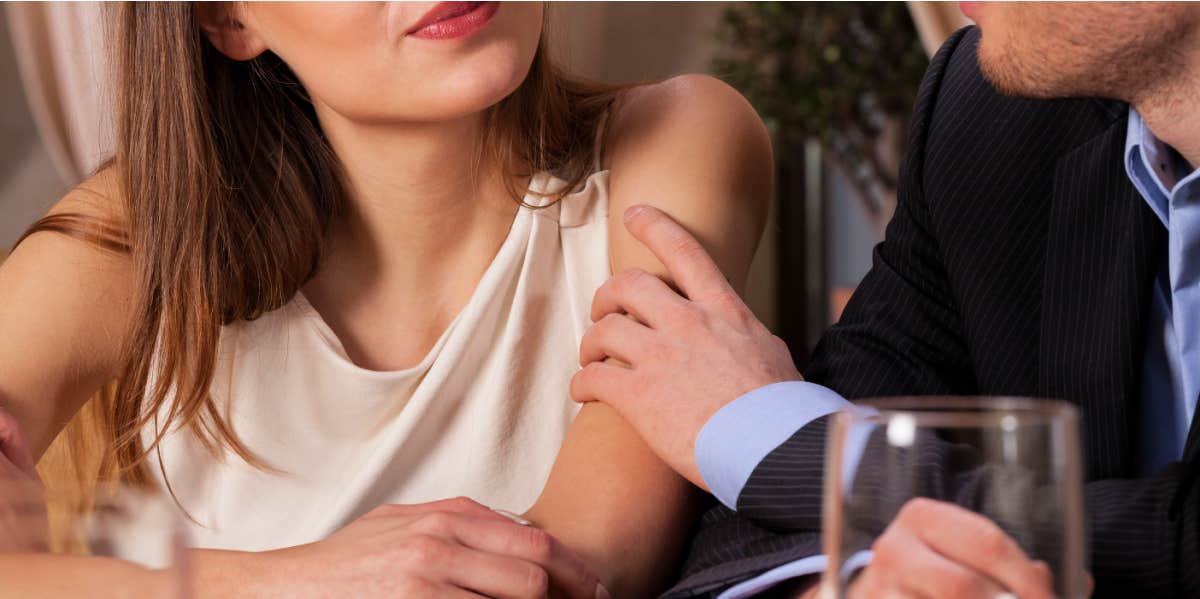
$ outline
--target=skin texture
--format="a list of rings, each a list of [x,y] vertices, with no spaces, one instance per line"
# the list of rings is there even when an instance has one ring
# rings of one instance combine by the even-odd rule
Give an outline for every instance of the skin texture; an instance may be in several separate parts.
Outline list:
[[[248,59],[270,48],[293,67],[312,98],[324,131],[342,161],[354,195],[330,228],[326,262],[303,291],[360,366],[383,370],[401,369],[420,360],[467,300],[509,229],[516,209],[495,164],[469,168],[482,128],[481,111],[515,90],[525,75],[540,33],[541,4],[503,5],[489,28],[470,38],[450,42],[408,39],[401,34],[430,4],[284,5],[203,6],[202,30],[217,48],[234,59]],[[528,516],[538,527],[523,527],[466,500],[382,507],[321,542],[270,552],[194,551],[192,557],[198,595],[295,596],[306,588],[353,596],[418,596],[580,597],[645,596],[666,582],[695,513],[695,489],[662,463],[615,410],[600,404],[584,407],[572,427],[546,487]],[[740,289],[765,219],[771,170],[769,139],[756,114],[736,92],[712,78],[689,76],[631,90],[610,117],[604,163],[610,170],[610,211],[617,215],[636,201],[650,201],[675,215],[701,238]],[[119,371],[121,342],[131,327],[125,316],[132,280],[126,260],[64,237],[38,233],[21,245],[0,268],[0,403],[12,413],[36,459],[82,402]],[[2,556],[0,573],[34,572],[21,596],[70,592],[63,584],[91,590],[91,577],[61,575],[89,569],[101,578],[114,569],[106,562],[82,564]],[[64,198],[55,209],[120,220],[120,188],[103,172]],[[664,267],[628,235],[616,217],[610,228],[612,266],[666,273]],[[120,576],[139,579],[136,589],[155,589],[162,578],[121,568]],[[17,444],[7,443],[1,463],[17,466],[21,459]]]

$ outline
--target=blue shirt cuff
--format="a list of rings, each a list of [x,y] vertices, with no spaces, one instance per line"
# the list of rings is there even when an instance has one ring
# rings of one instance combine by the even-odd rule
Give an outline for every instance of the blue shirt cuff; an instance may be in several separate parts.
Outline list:
[[[719,595],[717,599],[743,599],[755,596],[787,580],[820,573],[824,571],[828,560],[826,555],[815,555],[781,565],[762,574],[733,586]],[[849,580],[851,575],[868,565],[872,558],[872,551],[861,551],[850,556],[843,565],[841,574],[843,583]]]
[[[730,509],[736,509],[737,499],[753,471],[764,458],[807,424],[823,416],[851,406],[849,402],[828,388],[807,382],[794,381],[768,385],[745,394],[717,411],[702,428],[696,439],[695,454],[700,473],[713,495]]]

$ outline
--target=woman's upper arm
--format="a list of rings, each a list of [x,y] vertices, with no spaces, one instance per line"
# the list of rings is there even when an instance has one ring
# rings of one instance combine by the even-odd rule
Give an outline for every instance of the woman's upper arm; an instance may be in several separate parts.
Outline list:
[[[613,116],[608,149],[610,204],[609,232],[613,272],[638,267],[666,277],[666,270],[656,258],[624,229],[622,215],[626,208],[639,203],[655,206],[670,215],[699,239],[739,292],[745,291],[746,277],[766,219],[772,192],[773,163],[769,135],[755,111],[741,95],[724,83],[708,76],[688,75],[632,91]]]
[[[610,252],[614,272],[636,267],[665,276],[665,268],[623,228],[622,211],[635,204],[651,204],[670,214],[699,238],[737,289],[741,291],[766,217],[771,191],[771,147],[763,125],[749,104],[725,84],[704,76],[687,76],[633,90],[621,101],[611,117],[605,163],[610,169]],[[673,572],[695,515],[698,491],[659,460],[615,411],[603,404],[585,404],[569,432],[544,492],[529,517],[584,556],[618,596],[642,596],[661,589],[664,575]]]
[[[36,460],[79,407],[97,389],[117,374],[123,340],[130,327],[131,271],[128,258],[104,250],[88,242],[53,233],[43,232],[28,236],[0,265],[0,405],[18,419]],[[115,188],[107,173],[101,173],[68,194],[51,210],[51,214],[73,213],[107,222],[116,222]]]

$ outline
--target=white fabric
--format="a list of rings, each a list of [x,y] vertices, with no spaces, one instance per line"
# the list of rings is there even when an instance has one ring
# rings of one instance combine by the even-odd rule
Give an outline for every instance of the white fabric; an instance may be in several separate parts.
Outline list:
[[[162,446],[163,464],[175,492],[194,521],[188,524],[195,547],[264,550],[314,541],[324,537],[382,503],[419,503],[463,494],[489,506],[520,513],[530,507],[542,490],[567,429],[579,409],[568,397],[569,380],[578,369],[578,350],[594,292],[610,274],[607,229],[607,171],[591,174],[583,188],[542,210],[521,207],[503,244],[467,304],[419,365],[402,371],[374,372],[354,366],[331,330],[300,294],[284,307],[252,322],[239,323],[223,329],[213,395],[248,448],[284,473],[263,472],[232,456],[216,463],[187,429],[172,431]],[[563,182],[541,174],[532,183],[537,191],[560,187]],[[538,196],[528,195],[525,202],[539,203]]]

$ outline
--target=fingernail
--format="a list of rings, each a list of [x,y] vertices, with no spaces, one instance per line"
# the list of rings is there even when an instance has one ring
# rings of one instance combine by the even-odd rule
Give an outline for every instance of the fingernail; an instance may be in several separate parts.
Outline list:
[[[492,511],[511,520],[511,521],[522,526],[531,526],[532,524],[529,520],[525,519],[518,515],[507,510],[493,508]]]
[[[611,595],[607,590],[602,584],[597,584],[595,591],[595,599],[611,599]]]
[[[628,208],[624,213],[624,221],[628,222],[644,211],[645,207],[644,205],[635,205]]]

